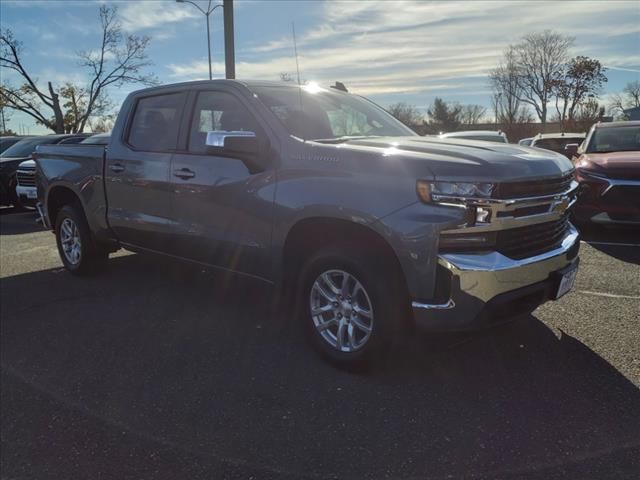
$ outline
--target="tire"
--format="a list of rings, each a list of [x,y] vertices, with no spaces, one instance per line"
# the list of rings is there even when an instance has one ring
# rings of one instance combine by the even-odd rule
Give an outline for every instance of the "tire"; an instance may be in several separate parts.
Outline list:
[[[65,205],[58,213],[56,217],[55,232],[57,246],[60,257],[66,269],[71,273],[77,275],[84,275],[94,273],[105,268],[109,253],[95,244],[82,209],[76,205]]]
[[[296,303],[296,315],[302,322],[310,342],[321,355],[335,365],[347,368],[368,366],[375,360],[383,359],[399,338],[405,324],[408,295],[402,291],[403,280],[392,262],[379,257],[367,257],[361,253],[363,248],[344,246],[324,249],[316,253],[304,263],[301,275],[301,286]],[[345,279],[347,288],[337,292]]]

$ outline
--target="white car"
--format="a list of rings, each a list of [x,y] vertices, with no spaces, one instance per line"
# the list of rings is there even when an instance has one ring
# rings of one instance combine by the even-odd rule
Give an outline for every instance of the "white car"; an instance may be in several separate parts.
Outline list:
[[[502,143],[509,143],[505,133],[501,131],[496,131],[478,130],[476,131],[472,130],[470,131],[462,131],[445,133],[439,135],[439,138],[455,138],[469,140],[475,140]]]
[[[37,190],[35,180],[35,171],[36,165],[34,160],[28,160],[19,164],[16,173],[16,177],[17,181],[16,186],[16,194],[22,204],[28,206],[35,206],[37,202]]]

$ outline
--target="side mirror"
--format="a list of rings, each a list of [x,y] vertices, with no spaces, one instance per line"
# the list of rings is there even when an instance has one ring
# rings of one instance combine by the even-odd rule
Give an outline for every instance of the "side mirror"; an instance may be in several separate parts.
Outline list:
[[[575,143],[573,143],[565,145],[564,149],[565,155],[571,158],[577,155],[578,154],[579,144]]]
[[[206,145],[210,147],[215,147],[239,153],[257,153],[258,146],[255,132],[245,131],[208,131],[206,139]]]
[[[247,131],[208,131],[206,139],[206,144],[213,154],[229,157],[236,157],[244,163],[252,174],[261,172],[267,169],[268,163],[266,152],[269,148],[263,148],[264,152],[262,152],[257,138],[255,132]]]

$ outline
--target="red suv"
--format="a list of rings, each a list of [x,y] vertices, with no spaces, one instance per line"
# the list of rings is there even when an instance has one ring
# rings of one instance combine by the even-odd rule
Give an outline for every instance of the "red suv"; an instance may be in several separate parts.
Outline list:
[[[579,223],[615,224],[640,226],[640,121],[624,121],[622,122],[598,123],[593,125],[586,139],[580,146],[572,145],[575,152],[574,161],[576,169],[576,177],[583,187],[574,211],[575,220]]]

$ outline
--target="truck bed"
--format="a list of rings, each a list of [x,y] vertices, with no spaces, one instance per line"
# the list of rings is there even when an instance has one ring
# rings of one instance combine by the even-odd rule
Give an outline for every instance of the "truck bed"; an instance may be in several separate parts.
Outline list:
[[[46,208],[46,202],[43,196],[45,192],[57,187],[65,187],[73,191],[80,200],[91,228],[99,230],[106,227],[106,200],[103,177],[106,148],[104,145],[72,144],[70,145],[48,145],[38,147],[35,153],[37,161],[37,168],[36,172],[39,202]]]

